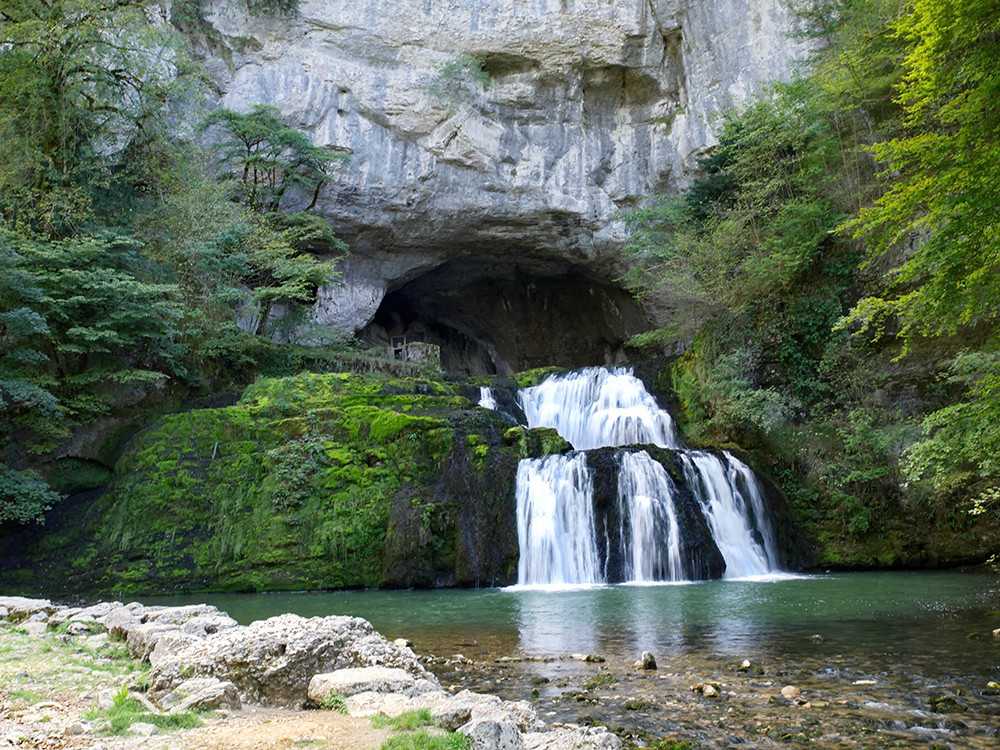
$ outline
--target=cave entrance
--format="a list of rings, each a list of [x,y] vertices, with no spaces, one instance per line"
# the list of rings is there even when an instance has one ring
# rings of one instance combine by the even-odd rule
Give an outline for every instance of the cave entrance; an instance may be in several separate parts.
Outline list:
[[[448,373],[463,376],[502,375],[542,366],[575,367],[618,364],[626,360],[625,341],[648,326],[647,317],[628,292],[575,268],[525,270],[516,263],[486,264],[470,260],[452,260],[387,292],[373,319],[358,335],[368,346],[392,348],[401,341],[423,341],[440,347],[442,368]]]

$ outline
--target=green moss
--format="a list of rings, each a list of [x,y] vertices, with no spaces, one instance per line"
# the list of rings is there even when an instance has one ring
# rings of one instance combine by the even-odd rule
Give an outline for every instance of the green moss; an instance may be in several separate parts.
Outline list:
[[[516,373],[513,378],[518,388],[525,388],[534,386],[539,384],[551,375],[559,373],[566,372],[565,368],[550,366]]]
[[[504,444],[513,447],[520,458],[528,458],[563,453],[573,448],[554,428],[540,428],[526,429],[519,426],[509,429],[504,433],[503,440]]]
[[[457,511],[433,498],[440,474],[456,446],[456,425],[476,423],[460,454],[474,472],[484,472],[500,437],[485,437],[491,425],[454,384],[343,373],[320,375],[308,373],[288,378],[262,379],[249,388],[236,405],[163,416],[132,439],[117,462],[108,493],[88,506],[72,526],[53,528],[30,554],[38,560],[32,575],[45,577],[47,570],[60,571],[42,584],[48,592],[79,590],[132,594],[177,590],[261,590],[314,589],[382,585],[385,576],[388,532],[396,498],[414,499],[419,517],[417,541],[434,565],[454,565]],[[44,563],[57,554],[69,569]],[[443,492],[466,492],[462,483]],[[6,584],[13,574],[0,576]]]

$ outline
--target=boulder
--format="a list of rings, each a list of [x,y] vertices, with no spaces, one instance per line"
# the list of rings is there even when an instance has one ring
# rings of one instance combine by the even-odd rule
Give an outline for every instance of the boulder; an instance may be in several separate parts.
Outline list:
[[[48,617],[47,621],[50,628],[55,629],[71,619],[73,616],[82,611],[82,609],[77,607],[60,607]]]
[[[177,626],[167,624],[149,623],[143,623],[127,631],[126,643],[131,656],[141,661],[148,660],[158,641],[166,633],[179,633]]]
[[[165,656],[151,670],[151,694],[156,698],[164,696],[191,676],[214,676],[234,683],[242,696],[247,702],[299,708],[306,702],[308,687],[313,676],[349,667],[372,666],[398,667],[413,676],[437,685],[437,679],[421,665],[409,649],[401,648],[375,632],[370,623],[360,618],[335,616],[308,618],[287,614],[243,626],[226,628]]]
[[[225,629],[238,626],[238,622],[234,619],[226,614],[221,612],[214,614],[207,614],[199,615],[188,620],[181,626],[183,631],[198,636],[203,636],[215,633]]]
[[[128,633],[142,624],[139,618],[128,607],[120,606],[113,609],[98,619],[105,627],[110,635],[117,638],[127,638]]]
[[[524,750],[524,744],[521,733],[516,723],[512,719],[499,717],[491,717],[475,718],[457,730],[472,740],[471,750]]]
[[[388,693],[364,692],[349,696],[344,703],[347,714],[356,717],[370,717],[380,714],[390,717],[395,717],[407,712],[427,707],[421,699],[415,699],[402,694]]]
[[[179,629],[169,629],[171,630],[160,631],[155,638],[155,644],[152,650],[148,655],[148,661],[153,667],[189,646],[202,640],[204,638]]]
[[[310,700],[320,703],[332,693],[338,693],[344,696],[350,696],[364,692],[387,693],[409,693],[414,686],[415,678],[403,669],[373,666],[373,667],[348,668],[313,676],[309,683],[307,694]]]
[[[48,627],[46,622],[34,621],[31,621],[23,623],[22,627],[29,636],[38,637],[45,635],[48,631]]]
[[[173,713],[191,710],[210,710],[225,709],[233,711],[241,711],[242,705],[238,691],[233,683],[209,677],[186,680],[159,701],[160,707]]]
[[[66,630],[67,634],[76,636],[83,635],[88,635],[93,633],[104,632],[105,626],[94,619],[81,620],[75,619],[71,619],[68,624]]]
[[[584,727],[575,729],[559,728],[544,732],[535,732],[524,734],[523,739],[524,750],[621,750],[623,746],[622,740],[604,727]]]
[[[22,622],[39,613],[48,616],[56,612],[59,608],[46,599],[31,599],[23,597],[14,596],[10,597],[0,597],[0,607],[7,610],[6,618],[14,622]]]
[[[641,656],[641,668],[644,670],[657,670],[657,664],[654,655],[648,651],[644,651]]]
[[[204,604],[176,607],[145,607],[145,613],[144,622],[175,625],[183,625],[198,617],[209,617],[222,615],[229,619],[225,613],[221,613],[215,606]]]

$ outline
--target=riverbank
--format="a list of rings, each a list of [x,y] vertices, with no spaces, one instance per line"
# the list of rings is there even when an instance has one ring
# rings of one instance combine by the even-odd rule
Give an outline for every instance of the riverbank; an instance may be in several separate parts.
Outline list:
[[[993,748],[1000,734],[1000,690],[994,680],[957,671],[949,679],[926,680],[920,667],[904,654],[894,655],[895,664],[828,653],[828,642],[820,632],[807,637],[816,653],[811,659],[784,653],[750,661],[726,654],[681,663],[661,652],[657,669],[644,669],[615,653],[541,656],[507,653],[471,640],[411,649],[383,638],[356,618],[268,618],[314,633],[326,621],[350,621],[360,641],[349,634],[339,648],[374,663],[392,663],[411,672],[409,694],[354,696],[343,701],[352,715],[315,708],[300,689],[310,678],[302,668],[304,652],[287,627],[277,631],[287,653],[261,651],[253,669],[281,687],[264,696],[255,680],[239,676],[239,707],[219,702],[196,710],[162,709],[171,680],[201,676],[211,670],[226,679],[239,664],[231,646],[241,638],[228,637],[229,655],[220,660],[222,635],[242,629],[216,608],[190,604],[178,607],[104,604],[84,609],[60,607],[37,602],[13,611],[0,600],[0,670],[0,747],[130,749],[155,745],[169,750],[284,747],[379,748],[399,731],[375,727],[365,714],[401,712],[437,702],[466,706],[461,721],[472,718],[467,690],[500,696],[486,699],[494,707],[519,712],[518,747],[559,748],[560,732],[586,742],[587,724],[607,725],[615,735],[598,729],[582,747],[720,748],[725,747],[924,748],[931,746],[978,749]],[[967,635],[986,653],[998,653],[1000,638],[989,631]],[[125,612],[139,614],[130,635],[120,635]],[[423,699],[411,687],[422,679],[431,685]],[[212,643],[216,661],[193,655]],[[243,627],[243,642],[254,629]],[[490,747],[486,738],[475,747]]]
[[[69,747],[133,748],[155,743],[165,748],[282,747],[302,744],[338,748],[396,747],[491,750],[558,748],[586,750],[622,750],[622,741],[602,727],[546,726],[526,701],[505,701],[493,695],[443,689],[404,641],[389,642],[361,618],[337,616],[304,618],[289,613],[243,626],[211,605],[172,607],[107,602],[85,607],[69,607],[21,597],[0,597],[0,747],[62,748]],[[404,744],[393,744],[397,734],[408,738]]]

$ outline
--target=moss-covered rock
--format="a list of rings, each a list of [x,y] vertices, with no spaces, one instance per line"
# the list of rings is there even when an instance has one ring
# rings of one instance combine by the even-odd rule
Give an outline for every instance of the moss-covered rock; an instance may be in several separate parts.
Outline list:
[[[184,590],[269,590],[507,582],[504,573],[516,565],[517,543],[512,521],[498,526],[498,514],[513,517],[513,486],[518,450],[502,442],[503,420],[462,396],[458,385],[433,381],[340,373],[262,380],[249,387],[235,406],[197,410],[163,417],[129,441],[105,493],[70,505],[65,514],[71,525],[53,517],[44,532],[32,531],[4,541],[21,547],[15,561],[0,572],[0,581],[22,591],[34,588],[52,594],[75,591],[138,593]]]
[[[554,428],[537,428],[529,429],[519,426],[508,429],[503,436],[503,443],[515,449],[519,458],[531,458],[554,454],[565,453],[573,448]]]

